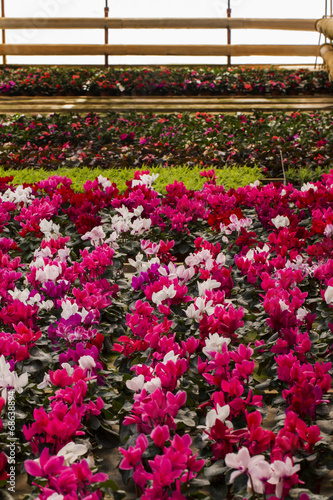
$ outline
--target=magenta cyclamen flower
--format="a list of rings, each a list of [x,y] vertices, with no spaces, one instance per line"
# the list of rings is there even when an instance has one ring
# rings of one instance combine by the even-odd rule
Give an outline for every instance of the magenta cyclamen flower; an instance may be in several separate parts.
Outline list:
[[[66,468],[63,464],[64,462],[64,456],[50,456],[48,448],[44,448],[38,460],[25,460],[25,468],[28,473],[29,474],[35,477],[43,477],[47,478],[51,476],[57,475]]]
[[[121,462],[119,467],[124,470],[128,470],[133,469],[133,467],[141,462],[141,458],[143,453],[149,445],[148,440],[144,434],[142,434],[137,438],[135,447],[131,446],[126,450],[123,448],[119,448],[119,451],[125,456]]]

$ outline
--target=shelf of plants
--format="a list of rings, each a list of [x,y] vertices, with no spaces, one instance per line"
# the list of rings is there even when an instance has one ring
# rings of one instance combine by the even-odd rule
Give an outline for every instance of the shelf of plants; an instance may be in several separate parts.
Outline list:
[[[52,171],[60,167],[117,168],[136,168],[145,165],[149,167],[166,167],[184,165],[188,167],[215,168],[235,166],[259,167],[262,172],[261,177],[275,178],[282,177],[281,155],[288,180],[299,181],[304,173],[312,180],[318,180],[325,170],[329,171],[333,156],[333,123],[330,113],[273,112],[269,113],[256,112],[247,114],[240,113],[223,115],[202,113],[190,114],[185,113],[161,115],[132,113],[99,115],[95,114],[81,115],[71,114],[27,117],[23,115],[2,116],[0,120],[0,144],[1,164],[4,169],[41,168]]]
[[[0,179],[1,332],[0,337],[1,434],[0,475],[3,487],[15,489],[14,475],[26,470],[34,488],[30,498],[57,500],[97,500],[107,493],[116,499],[129,498],[129,487],[135,486],[134,497],[145,500],[182,499],[308,499],[326,491],[332,468],[332,395],[331,391],[333,279],[333,171],[314,183],[304,184],[299,190],[289,184],[250,185],[227,191],[217,183],[214,170],[201,172],[206,181],[201,190],[189,190],[177,180],[168,186],[163,196],[154,189],[155,176],[146,171],[136,171],[124,194],[120,194],[116,185],[102,175],[85,184],[83,193],[73,191],[69,178],[54,176],[30,185],[15,185],[9,177]],[[124,485],[112,482],[92,456],[118,447]],[[124,263],[128,261],[136,271],[131,278],[124,274]]]
[[[305,69],[296,70],[279,68],[184,68],[131,68],[127,69],[119,68],[101,68],[29,67],[27,68],[7,68],[0,70],[0,95],[45,95],[108,95],[112,96],[201,95],[210,95],[214,96],[223,95],[295,95],[300,94],[311,95],[315,93],[332,93],[332,85],[325,71],[313,71]]]

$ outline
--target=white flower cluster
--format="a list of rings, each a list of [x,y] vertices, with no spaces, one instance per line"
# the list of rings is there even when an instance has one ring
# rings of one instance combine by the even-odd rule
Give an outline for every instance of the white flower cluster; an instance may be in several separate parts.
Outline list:
[[[209,337],[205,339],[205,346],[202,350],[205,355],[210,359],[212,358],[211,354],[209,353],[214,352],[222,352],[222,347],[223,345],[227,345],[230,343],[231,339],[229,338],[225,338],[218,334],[219,333],[215,333],[213,334],[209,334]]]
[[[262,495],[265,491],[265,485],[268,483],[275,486],[275,497],[280,499],[283,498],[283,489],[284,481],[300,470],[300,464],[294,465],[290,457],[286,457],[284,461],[280,460],[276,460],[271,464],[266,461],[264,455],[256,455],[251,457],[248,449],[243,447],[236,453],[228,453],[225,458],[226,465],[231,468],[236,469],[230,476],[230,483],[233,483],[237,476],[245,473],[249,476],[248,483],[248,490],[254,490],[254,492]]]
[[[90,239],[92,244],[96,247],[103,244],[106,236],[102,226],[97,226],[92,229],[92,230],[87,232],[83,235],[81,237],[82,240],[86,240]]]
[[[32,296],[30,296],[31,293],[29,289],[25,288],[24,290],[20,290],[16,288],[13,290],[9,290],[8,293],[12,296],[13,300],[18,300],[26,305],[32,306],[36,304],[39,311],[43,310],[50,311],[54,305],[52,300],[42,301],[41,294],[37,293]]]
[[[21,393],[23,392],[23,388],[28,384],[28,373],[23,373],[22,375],[18,376],[16,372],[10,370],[10,365],[6,361],[4,355],[1,355],[0,360],[0,390],[2,389],[1,395],[7,402],[7,393],[8,389],[14,389],[16,392]]]
[[[186,269],[184,265],[180,265],[176,266],[175,265],[174,263],[170,262],[166,268],[166,266],[162,267],[162,266],[158,269],[159,273],[163,276],[167,276],[168,278],[172,280],[174,279],[178,279],[185,283],[186,282],[190,280],[194,275],[196,270],[192,267],[187,268]]]
[[[11,202],[17,204],[22,203],[23,201],[24,206],[26,206],[31,203],[34,198],[32,194],[32,188],[30,187],[23,188],[22,184],[15,189],[15,190],[8,189],[1,195],[0,193],[0,200],[4,202]]]
[[[73,303],[68,299],[62,301],[61,305],[62,309],[61,318],[65,319],[65,320],[69,319],[72,315],[79,314],[81,317],[83,321],[88,314],[88,311],[83,307],[81,311],[79,313],[79,308],[76,302]]]
[[[99,185],[101,185],[104,190],[108,187],[111,187],[112,185],[111,181],[105,177],[104,177],[101,175],[100,174],[97,178]]]
[[[58,239],[60,235],[60,226],[52,222],[51,220],[49,221],[46,219],[42,219],[39,225],[40,226],[40,230],[44,235],[44,240],[49,241],[52,239]]]
[[[149,219],[141,218],[141,214],[144,210],[142,206],[137,207],[133,212],[130,212],[126,206],[121,207],[116,209],[119,214],[112,217],[111,222],[114,230],[119,237],[120,234],[130,232],[131,235],[140,235],[150,230],[151,224],[152,223],[150,217]]]
[[[132,187],[144,185],[149,188],[151,188],[152,185],[156,180],[159,176],[159,174],[154,174],[148,175],[150,174],[142,174],[140,177],[140,179],[136,179],[132,180]]]
[[[47,264],[42,267],[38,268],[36,272],[36,280],[43,284],[48,281],[50,281],[55,282],[62,272],[62,268],[60,264],[58,263],[54,263],[50,264]]]
[[[224,266],[226,259],[224,253],[219,253],[215,259],[213,257],[211,253],[208,249],[204,249],[199,252],[189,255],[185,260],[186,265],[190,267],[199,266],[197,265],[203,264],[208,271],[212,270],[214,266],[214,262],[220,266]]]
[[[277,229],[281,227],[287,227],[290,225],[290,221],[288,217],[286,216],[279,215],[274,218],[270,220]]]
[[[233,213],[230,217],[230,224],[226,225],[222,223],[220,225],[220,232],[225,235],[229,235],[233,233],[232,232],[236,231],[239,233],[241,230],[241,228],[249,228],[252,224],[252,219],[250,218],[246,218],[238,219],[237,215]]]
[[[206,297],[197,297],[194,302],[194,303],[189,306],[185,311],[186,314],[188,318],[191,318],[198,322],[203,318],[203,314],[205,313],[209,316],[213,314],[215,310],[215,306],[212,306],[213,302],[212,300],[208,300],[208,302]]]
[[[319,188],[312,183],[306,183],[302,185],[301,190],[302,192],[306,192],[310,190],[311,189],[313,189],[315,191],[319,190],[317,189]]]
[[[167,286],[163,286],[162,290],[153,293],[152,296],[152,302],[153,302],[157,305],[161,305],[163,301],[169,298],[174,298],[177,292],[174,288],[174,284],[173,284],[168,287]]]
[[[145,272],[154,264],[156,263],[160,264],[160,261],[158,257],[154,257],[147,262],[143,261],[144,256],[141,252],[136,255],[136,260],[130,259],[129,257],[128,261],[130,265],[136,269],[138,273]]]

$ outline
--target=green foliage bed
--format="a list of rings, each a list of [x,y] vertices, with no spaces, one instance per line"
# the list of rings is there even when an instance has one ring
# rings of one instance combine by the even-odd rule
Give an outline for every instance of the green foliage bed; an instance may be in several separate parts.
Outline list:
[[[109,169],[105,170],[101,168],[90,169],[87,167],[60,168],[53,172],[53,174],[70,178],[73,182],[72,186],[74,190],[83,191],[83,184],[88,180],[93,180],[100,175],[107,177],[113,182],[117,184],[118,189],[122,192],[126,190],[126,181],[130,180],[133,176],[133,169]],[[200,190],[207,179],[199,174],[202,168],[198,167],[189,168],[185,165],[168,169],[155,167],[149,172],[160,175],[154,185],[156,190],[163,193],[166,185],[170,184],[171,180],[175,180],[183,182],[188,189],[196,190]],[[235,188],[249,184],[260,178],[261,174],[260,168],[255,167],[253,168],[240,166],[216,170],[217,183],[223,185],[226,189]],[[46,179],[50,176],[50,172],[45,170],[24,169],[18,171],[14,169],[6,170],[0,167],[0,177],[10,176],[14,176],[14,182],[18,184],[37,182]],[[142,167],[148,169],[148,165]]]

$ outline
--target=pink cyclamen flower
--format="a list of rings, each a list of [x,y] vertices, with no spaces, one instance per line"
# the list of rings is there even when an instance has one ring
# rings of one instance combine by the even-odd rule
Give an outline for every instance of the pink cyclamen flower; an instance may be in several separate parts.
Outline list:
[[[33,476],[42,477],[54,476],[58,474],[65,469],[64,462],[64,456],[50,456],[48,448],[44,448],[38,460],[25,460],[25,468],[28,473]]]
[[[271,484],[276,484],[276,489],[275,493],[278,498],[282,498],[284,482],[284,479],[287,479],[300,470],[300,465],[298,464],[294,466],[291,458],[287,457],[284,462],[280,460],[276,460],[271,464],[272,472],[273,472],[272,477],[267,481]]]
[[[159,447],[163,447],[165,444],[170,438],[170,434],[169,429],[167,425],[163,426],[159,425],[151,432],[150,436],[153,440],[155,445]]]
[[[249,452],[247,448],[242,447],[237,454],[235,453],[228,453],[225,458],[225,462],[228,467],[232,468],[237,470],[232,473],[230,477],[230,483],[233,483],[236,477],[244,473],[250,473],[251,468],[253,468],[257,463],[261,461],[265,461],[264,456],[262,455],[258,455],[251,457]]]

